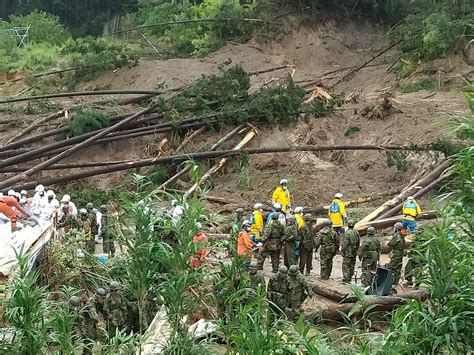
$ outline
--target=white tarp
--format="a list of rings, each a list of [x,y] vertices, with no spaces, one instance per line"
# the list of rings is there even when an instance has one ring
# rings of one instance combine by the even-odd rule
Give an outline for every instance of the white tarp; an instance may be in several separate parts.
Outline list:
[[[28,251],[32,245],[36,242],[51,225],[51,221],[48,219],[38,219],[39,224],[33,227],[21,223],[21,220],[18,221],[18,226],[22,226],[21,229],[12,233],[10,222],[2,219],[0,221],[0,274],[8,276],[12,270],[16,267],[16,252],[20,251],[22,247],[24,252]],[[35,246],[34,250],[30,250],[34,254],[36,254],[46,242],[50,239],[51,235],[49,234],[41,241],[41,245]]]

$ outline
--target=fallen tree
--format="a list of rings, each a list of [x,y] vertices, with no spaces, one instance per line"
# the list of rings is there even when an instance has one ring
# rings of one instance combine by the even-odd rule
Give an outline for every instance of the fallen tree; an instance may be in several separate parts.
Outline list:
[[[371,221],[361,224],[355,226],[355,229],[361,232],[365,232],[367,228],[371,226],[377,229],[381,229],[391,227],[396,223],[402,221],[403,215],[392,217],[379,220]],[[438,216],[435,211],[426,211],[421,214],[418,218],[418,220],[427,220],[436,219]]]
[[[61,176],[53,178],[47,178],[21,185],[21,189],[29,189],[35,186],[41,181],[42,184],[49,185],[66,182],[109,173],[119,171],[134,169],[149,166],[173,163],[177,163],[193,159],[197,160],[219,158],[238,155],[244,152],[252,155],[257,154],[280,153],[285,153],[303,151],[313,152],[343,150],[415,150],[420,151],[433,149],[429,146],[417,146],[415,149],[412,145],[408,146],[376,145],[307,145],[303,146],[278,147],[270,148],[259,148],[243,149],[239,151],[231,150],[224,150],[209,152],[201,152],[138,160],[132,162],[103,167],[65,176]],[[58,160],[47,160],[47,164],[43,163],[36,167],[32,168],[29,172],[19,176],[14,177],[0,183],[0,189],[10,188],[15,183],[29,179],[31,175],[31,171],[38,172],[63,158]],[[87,141],[80,144],[83,146],[91,143]],[[76,147],[71,149],[77,150]],[[16,186],[17,190],[20,187]]]
[[[408,292],[391,296],[367,296],[365,300],[361,303],[352,303],[342,304],[315,312],[309,317],[313,323],[330,322],[340,322],[345,320],[347,316],[355,307],[360,307],[356,311],[352,313],[351,317],[355,318],[363,315],[367,311],[371,312],[384,311],[390,311],[406,303],[408,299],[413,299],[423,301],[427,299],[429,295],[428,291],[424,289]]]

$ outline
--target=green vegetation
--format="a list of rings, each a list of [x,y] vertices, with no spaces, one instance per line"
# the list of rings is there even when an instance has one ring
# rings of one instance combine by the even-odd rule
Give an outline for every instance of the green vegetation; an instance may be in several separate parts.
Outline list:
[[[360,131],[360,127],[355,125],[350,125],[352,126],[348,127],[344,134],[347,137],[349,137],[356,133]]]
[[[402,93],[410,93],[422,90],[431,89],[435,87],[437,82],[436,79],[430,78],[426,78],[415,82],[404,85],[402,85],[401,90]]]
[[[69,133],[72,137],[81,135],[85,133],[107,127],[109,126],[109,119],[104,113],[100,112],[86,111],[80,110],[73,113],[69,123]]]

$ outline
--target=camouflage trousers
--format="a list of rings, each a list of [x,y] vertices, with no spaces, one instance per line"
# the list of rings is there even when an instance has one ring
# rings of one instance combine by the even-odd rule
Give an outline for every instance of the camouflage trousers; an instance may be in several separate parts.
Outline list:
[[[295,248],[294,243],[286,243],[284,246],[284,265],[288,267],[288,268],[292,265],[298,265],[298,257],[294,253]]]
[[[116,250],[115,249],[114,239],[109,236],[111,235],[105,234],[103,236],[103,252],[107,254],[109,254],[109,252],[112,256],[114,255]]]
[[[91,254],[94,254],[95,252],[95,240],[92,238],[85,241],[85,243],[84,248],[85,246],[85,251],[86,251]]]
[[[405,268],[405,280],[409,282],[416,282],[417,276],[418,278],[419,270],[420,266],[419,263],[412,258],[409,258]]]
[[[356,261],[356,256],[344,256],[343,259],[342,267],[343,279],[342,281],[346,283],[350,283],[354,274],[355,267]]]
[[[325,254],[321,253],[320,256],[320,274],[321,278],[326,279],[330,277],[332,271],[333,265],[333,255],[331,254]]]
[[[278,314],[285,311],[285,310],[287,306],[287,302],[284,294],[277,292],[270,292],[269,297],[270,302],[271,300],[270,307],[274,312]]]
[[[373,281],[373,276],[374,278],[373,272],[375,272],[377,268],[377,260],[370,259],[366,258],[362,258],[362,269],[361,282],[363,287],[371,286]]]
[[[306,266],[306,274],[310,275],[309,274],[312,269],[312,265],[313,249],[311,248],[312,249],[301,248],[300,255],[299,266],[299,270],[302,274],[303,273]]]
[[[403,263],[403,258],[395,257],[390,260],[389,267],[394,276],[394,285],[398,284],[401,276],[401,272]]]
[[[297,320],[301,314],[302,310],[302,304],[306,298],[306,294],[304,294],[300,296],[302,297],[294,298],[292,297],[289,301],[287,314],[289,319],[293,320]]]
[[[280,255],[281,251],[280,249],[279,249],[275,251],[267,251],[263,249],[258,256],[258,268],[259,270],[263,270],[264,263],[268,256],[271,258],[272,272],[277,273],[279,268]]]

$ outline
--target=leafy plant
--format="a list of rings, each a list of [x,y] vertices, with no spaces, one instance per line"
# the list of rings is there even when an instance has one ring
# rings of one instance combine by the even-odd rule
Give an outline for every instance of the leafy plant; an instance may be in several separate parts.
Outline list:
[[[109,120],[107,116],[101,112],[85,111],[80,110],[73,114],[70,121],[69,126],[69,130],[70,136],[78,136],[91,131],[96,130],[107,127],[109,124]]]
[[[347,137],[349,137],[356,133],[360,131],[360,127],[359,126],[351,125],[351,126],[347,128],[344,134]]]
[[[401,88],[401,92],[404,93],[410,93],[422,90],[431,89],[435,87],[436,85],[436,80],[432,78],[425,78],[425,79],[404,85]]]

